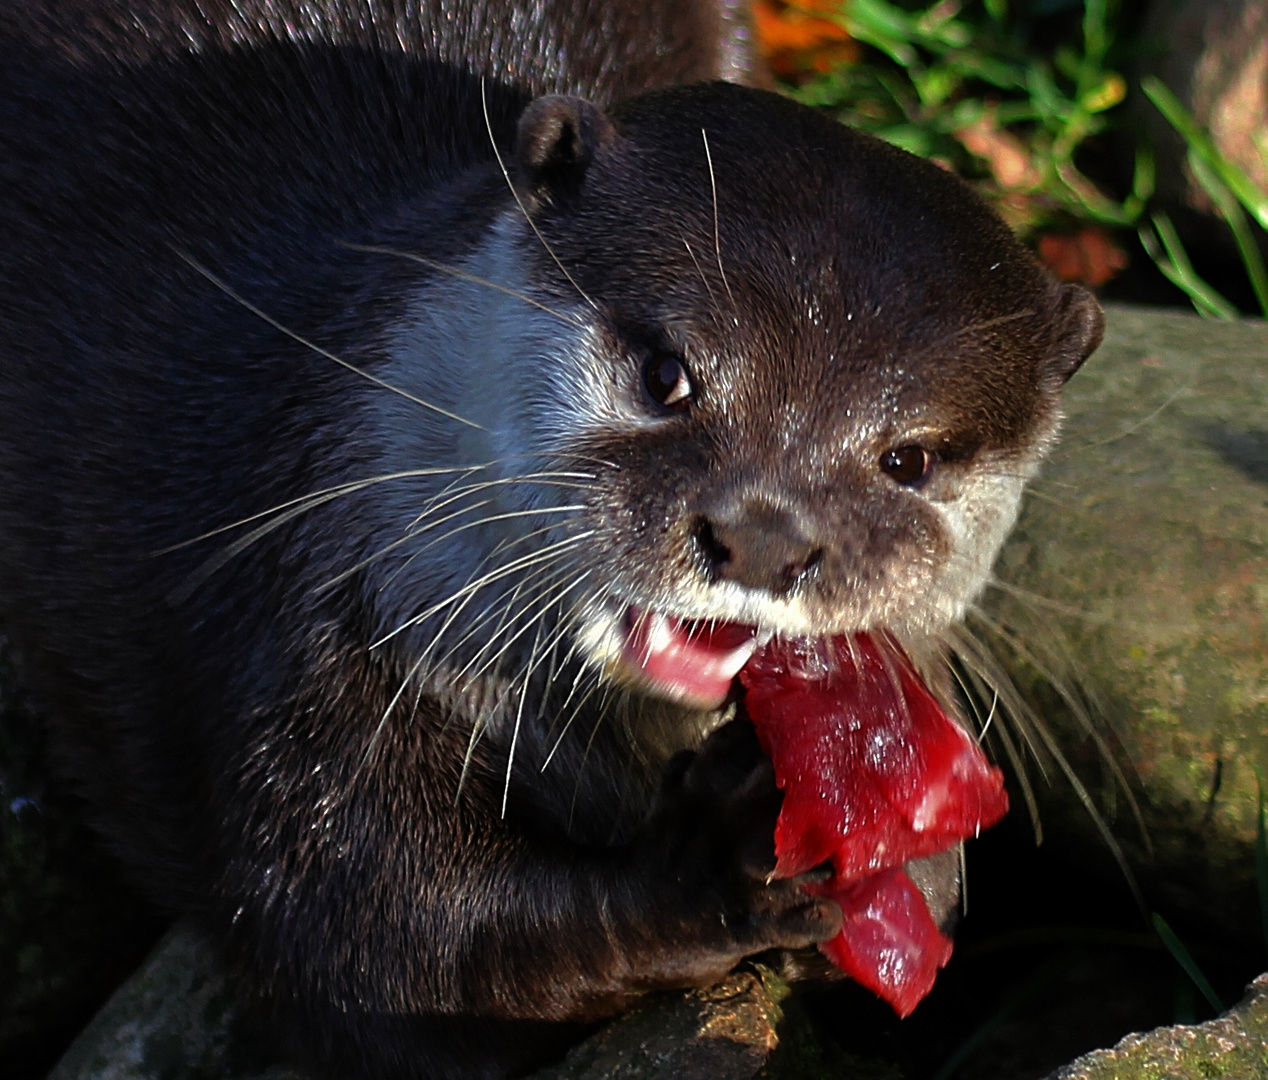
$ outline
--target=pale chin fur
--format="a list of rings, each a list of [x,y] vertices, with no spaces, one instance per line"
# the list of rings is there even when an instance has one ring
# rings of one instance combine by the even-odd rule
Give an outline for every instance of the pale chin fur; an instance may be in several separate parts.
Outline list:
[[[940,570],[927,600],[927,611],[915,618],[916,628],[928,635],[936,634],[963,618],[969,606],[981,595],[989,579],[992,566],[1017,519],[1025,486],[1038,470],[1044,451],[1055,436],[1055,427],[1052,435],[1045,435],[1024,452],[975,463],[960,480],[956,497],[942,501],[930,500],[951,540],[951,555]]]
[[[377,471],[389,475],[427,467],[482,469],[467,475],[443,474],[379,486],[367,550],[371,553],[397,545],[400,553],[370,563],[379,637],[399,634],[408,654],[424,653],[438,629],[453,638],[513,592],[521,577],[514,573],[480,594],[463,615],[447,623],[444,611],[417,626],[413,620],[487,570],[498,547],[524,555],[566,538],[581,513],[560,509],[584,501],[586,471],[600,466],[569,458],[568,448],[587,432],[629,431],[654,422],[633,407],[620,368],[604,353],[589,304],[580,296],[567,304],[535,294],[523,271],[522,244],[533,242],[517,209],[504,214],[478,249],[455,268],[468,278],[437,272],[419,291],[389,338],[389,361],[380,376],[389,384],[476,424],[463,426],[394,394],[374,397],[382,449]],[[728,581],[685,580],[669,583],[654,597],[622,596],[616,567],[559,596],[558,609],[572,619],[577,659],[602,673],[619,674],[630,603],[688,620],[712,620],[755,626],[760,640],[772,635],[809,638],[884,627],[906,640],[932,639],[961,617],[985,587],[994,559],[1017,517],[1022,491],[1057,433],[1055,418],[1027,448],[970,466],[943,497],[928,498],[949,538],[951,555],[931,573],[916,573],[923,587],[902,584],[897,602],[862,598],[857,607],[824,615],[796,595],[783,597]],[[469,501],[488,500],[488,506],[442,522],[405,545],[399,540],[430,501],[447,499],[454,483],[497,481]],[[588,552],[561,552],[560,559],[583,563],[614,546],[594,535]],[[576,475],[574,480],[507,482],[520,472]],[[500,513],[504,520],[463,528],[464,523]],[[463,503],[455,501],[440,516],[457,513]],[[470,278],[501,285],[507,293]],[[425,545],[425,557],[409,557]]]

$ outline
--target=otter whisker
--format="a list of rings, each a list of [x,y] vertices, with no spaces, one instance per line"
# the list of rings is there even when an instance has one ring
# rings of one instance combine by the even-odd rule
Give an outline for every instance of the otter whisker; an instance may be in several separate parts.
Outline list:
[[[483,500],[467,507],[463,507],[428,524],[426,529],[417,530],[389,542],[313,590],[315,596],[336,586],[380,559],[403,546],[412,542],[417,536],[431,528],[435,528],[489,504],[493,500]],[[380,586],[379,592],[386,590],[409,561],[404,564],[390,575]]]
[[[501,596],[484,608],[445,654],[434,661],[433,669],[439,671],[455,656],[475,633],[482,631],[491,623],[497,622],[493,629],[487,632],[485,641],[480,648],[459,670],[447,676],[449,683],[471,686],[476,678],[468,674],[471,668],[496,649],[522,589],[531,584],[536,591],[533,595],[540,596],[563,571],[563,564],[553,559],[548,560],[524,573],[512,592]],[[448,627],[456,620],[451,617],[434,637],[428,652],[433,653],[443,640]],[[454,616],[467,606],[469,597],[460,604]]]
[[[1011,313],[967,324],[951,332],[944,340],[972,333],[977,333],[1001,325],[1020,320],[1037,316],[1038,312],[1032,308],[1025,308]]]
[[[577,480],[595,479],[584,474],[542,472],[497,478],[493,480],[475,482],[461,486],[448,485],[434,496],[406,528],[407,533],[413,529],[429,515],[468,496],[496,488],[528,483],[542,486],[585,491],[595,490],[594,485],[570,481]]]
[[[484,120],[490,145],[500,170],[512,195],[524,218],[545,250],[568,281],[576,291],[596,312],[600,311],[598,304],[583,290],[563,264],[536,225],[521,198],[510,176],[496,142],[488,110],[486,83],[483,76],[480,81],[481,102]]]
[[[385,589],[421,555],[438,544],[467,529],[501,519],[495,515],[468,522],[432,539],[411,553],[383,584]],[[481,562],[482,566],[502,551],[542,534],[560,528],[559,524],[551,524],[514,538],[503,539]],[[536,510],[516,511],[502,516],[534,516],[566,511],[574,512],[585,508],[581,506],[574,506]],[[486,505],[492,500],[482,500],[469,507],[461,509],[435,523],[440,525]],[[429,530],[432,525],[419,529],[398,541],[394,545],[404,544]]]
[[[574,316],[563,313],[520,291],[418,254],[389,248],[341,242],[341,246],[355,251],[393,256],[420,264],[452,277],[492,289],[510,296],[536,308],[570,325],[585,326],[584,322]]]
[[[388,641],[411,627],[421,623],[470,592],[474,592],[490,583],[514,573],[523,568],[554,557],[558,551],[577,546],[584,540],[595,534],[595,530],[588,530],[583,533],[574,535],[497,569],[466,585],[448,597],[407,620],[395,629],[384,635],[369,646],[372,649],[380,647]]]
[[[1037,309],[1026,307],[1007,314],[973,322],[952,329],[917,349],[914,356],[927,356],[943,349],[949,344],[969,335],[974,334],[1016,321],[1036,317],[1038,313]]]
[[[557,715],[552,727],[558,726],[560,718],[564,716],[570,702],[577,692],[583,680],[588,680],[591,684],[563,723],[559,734],[541,767],[542,773],[548,767],[569,731],[573,722],[590,699],[604,681],[599,673],[585,666],[579,668],[567,695],[557,711]],[[592,606],[601,606],[610,592],[610,587],[605,587],[595,597]],[[574,642],[570,655],[578,649],[578,643]]]
[[[463,508],[391,542],[339,574],[314,591],[319,593],[335,586],[400,547],[409,543],[428,531],[489,504],[492,500],[483,500],[473,505]],[[409,556],[407,564],[431,548],[465,531],[501,521],[529,516],[543,516],[559,513],[572,513],[586,508],[578,505],[571,505],[528,510],[511,511],[485,516],[473,521],[465,522],[433,538]],[[401,571],[402,567],[397,569],[389,580],[381,588],[385,588]]]
[[[1026,491],[1026,498],[1040,501],[1059,508],[1073,512],[1076,508],[1070,501],[1048,492],[1044,489],[1051,481],[1042,481],[1028,487]]]
[[[497,611],[491,607],[480,614],[478,618],[465,629],[462,635],[449,649],[446,653],[437,659],[437,666],[443,665],[453,658],[472,636],[486,627],[497,615]],[[552,560],[526,574],[522,580],[526,583],[538,579],[539,594],[567,567],[561,562]],[[487,650],[492,647],[496,634],[501,632],[501,624],[489,639],[466,666],[454,675],[455,679],[461,677],[473,663],[477,663]],[[438,642],[443,636],[446,627],[442,626],[435,639]],[[513,603],[515,598],[514,593],[506,603]]]
[[[995,716],[1000,697],[998,688],[993,688],[992,702],[985,721],[981,726],[981,728],[976,738],[979,745],[983,742],[990,729],[993,720]]]
[[[475,671],[470,674],[468,681],[478,681],[491,665],[497,661],[499,655],[493,655],[484,661]],[[543,609],[562,597],[573,586],[573,582],[569,582],[557,589],[555,594],[548,600],[541,604],[541,608]],[[528,624],[503,643],[502,648],[503,653],[507,649],[526,632],[529,627],[540,620],[535,620]],[[456,677],[460,677],[468,668],[464,668]],[[478,660],[484,651],[483,649],[474,659]],[[562,571],[562,567],[556,569],[556,574]],[[527,614],[528,605],[521,614]],[[471,667],[469,663],[466,667]]]
[[[313,491],[278,504],[270,508],[208,531],[185,541],[152,552],[151,557],[161,556],[190,546],[300,504],[316,500],[312,505],[320,505],[325,495],[334,498],[357,491],[372,485],[399,479],[446,475],[456,472],[467,473],[480,470],[488,466],[463,466],[450,468],[427,468],[398,471],[373,477],[342,483]]]
[[[683,243],[709,296],[711,305],[721,314],[721,307],[718,303],[710,284],[687,238],[683,236]]]
[[[508,754],[507,777],[507,786],[504,792],[502,811],[504,817],[509,788],[510,775],[523,707],[528,687],[528,679],[531,675],[531,670],[525,677],[524,685],[519,692],[518,703],[511,744]],[[488,717],[500,714],[505,701],[515,690],[516,679],[512,679],[490,711],[477,723],[481,731],[489,725]],[[459,787],[461,791],[478,738],[478,733],[473,725],[473,731],[464,762]],[[509,611],[525,582],[521,582],[514,592],[504,614],[504,618]],[[523,629],[534,628],[540,636],[541,624],[540,620],[532,620]],[[501,624],[490,640],[495,641],[501,632]],[[527,608],[511,620],[511,625],[523,614],[527,614]],[[468,680],[469,685],[478,676],[474,676]],[[509,646],[509,642],[503,646],[503,653]]]
[[[576,609],[568,612],[561,612],[558,625],[552,637],[544,647],[551,657],[551,668],[546,677],[547,686],[552,685],[556,676],[558,668],[565,667],[570,663],[580,645],[579,639],[573,633],[578,625]],[[592,575],[596,567],[594,562],[587,567],[579,569],[577,576],[570,582],[565,594],[577,591],[588,577]],[[573,635],[570,647],[561,660],[558,651],[558,646],[568,635]],[[543,694],[539,707],[538,715],[542,716],[542,710],[549,699],[548,694]]]
[[[713,222],[715,255],[720,275],[732,306],[733,319],[738,326],[738,308],[724,269],[721,253],[718,198],[715,172],[706,130],[702,126],[701,131],[709,174],[713,209]]]
[[[589,684],[564,722],[561,731],[539,770],[544,773],[553,760],[569,732],[574,721],[602,685],[603,681],[598,673],[588,668],[583,668],[574,680],[572,693],[585,679]],[[563,715],[562,708],[559,715]]]
[[[368,762],[379,737],[387,722],[410,683],[417,677],[427,661],[428,650],[423,650],[405,675],[393,696],[386,707],[372,735],[358,770]],[[420,680],[420,687],[425,684],[426,680]]]
[[[468,638],[489,622],[494,616],[492,609],[486,609],[445,654],[436,660],[437,667],[447,662]],[[472,592],[462,603],[451,609],[445,621],[437,631],[428,647],[428,652],[433,652],[445,636],[449,628],[456,620],[458,616],[478,593]],[[504,542],[505,550],[542,533],[555,530],[560,526],[552,525],[535,531],[508,543]],[[504,546],[500,545],[480,562],[481,567],[492,561]],[[547,562],[544,566],[531,572],[530,576],[535,576],[551,569],[551,563]]]
[[[371,486],[397,479],[439,474],[454,471],[446,469],[401,471],[339,485],[291,500],[278,506],[210,531],[200,536],[152,553],[152,558],[185,548],[205,539],[219,535],[263,518],[269,519],[247,534],[211,555],[184,579],[181,585],[171,591],[166,598],[169,603],[177,604],[188,598],[195,589],[233,558],[262,538],[288,522],[318,507]]]
[[[1028,733],[1028,710],[1008,680],[999,681],[983,676],[980,672],[993,666],[986,658],[976,654],[983,647],[968,634],[965,640],[960,640],[960,635],[948,633],[948,639],[957,657],[963,665],[963,674],[953,665],[952,670],[970,702],[998,688],[1005,698],[1007,707],[1014,724],[1030,748],[1043,773],[1042,763]],[[1021,790],[1037,845],[1043,842],[1043,829],[1036,796],[1021,752],[1005,724],[997,724],[995,734],[1004,750]],[[964,685],[964,677],[972,683],[972,688]],[[956,627],[955,631],[962,631],[964,627]]]
[[[1107,764],[1119,789],[1124,792],[1146,849],[1152,853],[1152,845],[1143,814],[1118,761],[1072,686],[1045,663],[1006,626],[992,619],[979,609],[974,609],[974,616],[1001,638],[1017,656],[1042,676],[1056,691],[1080,727],[1093,742],[1103,762]],[[1054,742],[1044,726],[1040,725],[1038,732],[1051,749]],[[1069,765],[1059,760],[1064,772],[1069,770]]]
[[[519,693],[512,733],[507,754],[507,764],[500,813],[501,818],[505,820],[506,814],[514,759],[519,737],[525,699],[527,698],[528,683],[532,670],[531,666],[525,670],[524,684]],[[535,638],[540,640],[541,623],[537,622]]]
[[[383,380],[311,341],[286,326],[246,299],[188,254],[176,248],[176,253],[194,269],[241,306],[294,341],[321,356],[339,365],[361,378],[381,388],[398,395],[426,409],[459,423],[483,431],[482,426],[441,407],[433,404]]]
[[[392,713],[409,685],[420,673],[427,661],[429,650],[424,648],[406,673],[384,711],[372,735],[358,770],[368,762],[379,737]],[[517,587],[516,593],[527,582],[527,577]],[[421,685],[427,680],[420,680]]]
[[[602,607],[612,590],[610,584],[604,586],[590,599],[574,608],[567,617],[566,625],[573,626],[580,625],[593,610]],[[567,708],[576,692],[584,667],[578,671],[564,700],[559,706],[557,712],[561,715]],[[567,653],[561,663],[561,667],[567,668],[573,661],[583,646],[579,638],[574,637]]]
[[[418,670],[419,665],[417,662],[406,674],[381,715],[371,735],[361,759],[353,773],[350,783],[356,779],[369,761],[381,735],[392,713]]]
[[[170,591],[165,598],[170,605],[177,605],[188,599],[198,587],[237,555],[265,536],[292,520],[319,506],[338,498],[347,492],[340,491],[335,493],[306,500],[278,514],[237,540],[223,547],[205,560],[193,571],[183,579],[180,585]]]
[[[473,573],[478,573],[480,568],[488,565],[501,554],[519,545],[530,541],[541,535],[557,531],[567,526],[569,522],[548,524],[524,534],[511,538],[505,538],[501,541],[486,555],[481,559]],[[468,583],[475,580],[473,576],[468,578]],[[411,560],[419,553],[410,556]]]
[[[1153,410],[1133,422],[1126,428],[1099,441],[1084,444],[1091,448],[1100,448],[1114,443],[1133,434],[1142,428],[1147,426],[1176,401],[1185,395],[1193,392],[1197,384],[1193,381],[1181,385]]]
[[[1039,607],[1061,615],[1079,619],[1089,624],[1100,625],[1110,621],[1110,616],[1049,598],[1039,593],[1019,587],[992,574],[987,580],[986,587],[1000,592],[1033,607]]]
[[[603,686],[611,686],[605,680],[601,673],[590,667],[582,667],[577,673],[568,692],[568,696],[560,708],[551,728],[559,727],[559,733],[541,767],[541,772],[546,772],[573,725],[596,694]],[[568,711],[568,702],[577,695],[578,689],[581,693],[571,711]],[[601,709],[604,702],[600,702]]]
[[[530,678],[533,672],[545,657],[553,652],[553,647],[563,630],[557,631],[554,640],[548,644],[544,651],[539,651],[542,622],[541,618],[535,618],[533,622],[537,629],[534,645],[529,655],[540,657],[527,665],[525,669],[508,757],[506,777],[502,806],[502,816],[505,817],[510,784],[512,765]],[[573,591],[581,585],[590,572],[588,571],[565,584],[563,592]]]

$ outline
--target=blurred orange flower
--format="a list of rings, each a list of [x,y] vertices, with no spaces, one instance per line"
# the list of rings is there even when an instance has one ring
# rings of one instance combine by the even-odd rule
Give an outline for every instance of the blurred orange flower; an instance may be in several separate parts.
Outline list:
[[[855,62],[859,56],[859,48],[842,25],[832,19],[816,13],[831,14],[840,11],[842,0],[801,0],[797,3],[790,3],[785,0],[755,0],[753,7],[754,24],[759,45],[771,68],[778,76],[791,77],[809,72],[826,73],[841,64]]]
[[[1103,229],[1089,226],[1074,234],[1049,234],[1042,236],[1039,242],[1039,255],[1044,264],[1061,280],[1077,282],[1095,287],[1105,284],[1128,266],[1128,257],[1125,251],[1115,243]]]

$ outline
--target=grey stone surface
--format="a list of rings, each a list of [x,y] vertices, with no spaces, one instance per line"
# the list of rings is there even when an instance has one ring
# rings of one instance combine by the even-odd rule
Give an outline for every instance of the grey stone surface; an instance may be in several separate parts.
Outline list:
[[[1253,893],[1251,846],[1257,819],[1257,769],[1268,775],[1268,323],[1218,323],[1179,313],[1117,308],[1110,311],[1107,342],[1068,386],[1068,420],[1060,447],[1027,498],[1021,520],[996,569],[1004,586],[986,599],[990,620],[1022,643],[1011,653],[1014,676],[1035,696],[1108,818],[1120,817],[1115,832],[1156,880],[1210,916],[1235,921],[1249,913],[1245,902]],[[1090,712],[1117,734],[1152,835],[1158,860],[1148,859],[1110,778],[1102,781],[1098,750],[1063,710],[1045,674],[1079,688]],[[1050,821],[1049,831],[1091,832],[1090,818],[1076,806],[1068,816]],[[1071,804],[1070,787],[1058,779],[1044,788],[1057,803]]]
[[[1095,1051],[1051,1074],[1048,1080],[1268,1080],[1268,974],[1257,978],[1240,1004],[1217,1019],[1198,1025],[1177,1025],[1126,1037],[1111,1049]]]
[[[776,1028],[782,1016],[777,1001],[754,974],[742,972],[706,989],[660,997],[611,1025],[570,1052],[562,1065],[535,1073],[533,1080],[754,1080],[761,1073],[779,1042]]]
[[[534,1074],[532,1080],[771,1080],[893,1080],[882,1065],[829,1054],[816,1041],[804,1021],[780,1030],[787,987],[767,972],[744,971],[708,988],[655,996],[572,1050],[561,1064]],[[179,925],[168,934],[141,968],[124,984],[63,1057],[47,1080],[304,1080],[302,1075],[283,1067],[266,1065],[242,1033],[240,1005],[206,942],[187,925]]]
[[[205,941],[191,927],[181,924],[169,932],[138,971],[117,992],[72,1045],[47,1080],[299,1080],[292,1071],[260,1066],[241,1036],[236,998]]]

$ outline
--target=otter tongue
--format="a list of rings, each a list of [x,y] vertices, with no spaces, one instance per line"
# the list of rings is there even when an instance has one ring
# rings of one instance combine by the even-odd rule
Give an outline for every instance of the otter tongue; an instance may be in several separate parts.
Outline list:
[[[719,706],[729,694],[736,675],[752,655],[755,647],[755,629],[734,624],[713,625],[687,622],[656,612],[631,609],[624,649],[624,660],[652,684],[675,698],[708,708]]]
[[[757,652],[738,675],[746,691],[744,705],[785,793],[775,832],[776,877],[792,877],[828,862],[832,877],[807,889],[839,902],[845,917],[842,933],[821,948],[834,963],[907,1015],[931,989],[938,969],[950,958],[951,942],[938,929],[919,890],[900,869],[907,861],[943,851],[1001,819],[1008,806],[1001,773],[987,762],[974,740],[942,710],[893,640],[859,634],[818,642],[773,642]]]

